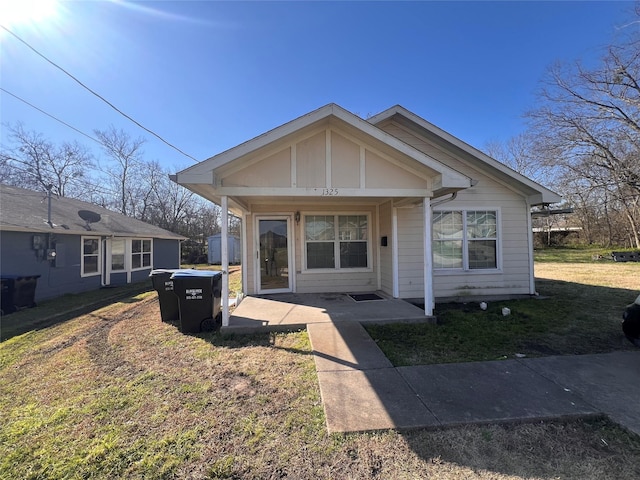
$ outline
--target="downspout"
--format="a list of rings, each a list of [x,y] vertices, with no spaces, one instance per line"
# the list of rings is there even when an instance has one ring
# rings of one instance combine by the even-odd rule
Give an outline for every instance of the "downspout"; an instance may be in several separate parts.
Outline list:
[[[431,207],[433,210],[433,207],[438,206],[442,204],[447,203],[451,201],[455,200],[458,194],[458,191],[454,192],[453,192],[449,198],[442,199],[434,203],[431,203]]]

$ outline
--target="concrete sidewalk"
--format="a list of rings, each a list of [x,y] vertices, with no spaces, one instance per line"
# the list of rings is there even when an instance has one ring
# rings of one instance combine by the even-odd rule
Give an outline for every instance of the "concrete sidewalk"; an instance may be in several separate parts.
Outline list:
[[[640,396],[640,352],[619,352],[597,355],[567,356],[394,368],[376,344],[358,322],[310,323],[307,328],[312,345],[329,432],[349,432],[388,429],[404,429],[479,423],[512,422],[566,418],[605,414],[629,430],[640,435],[640,416],[637,401]]]

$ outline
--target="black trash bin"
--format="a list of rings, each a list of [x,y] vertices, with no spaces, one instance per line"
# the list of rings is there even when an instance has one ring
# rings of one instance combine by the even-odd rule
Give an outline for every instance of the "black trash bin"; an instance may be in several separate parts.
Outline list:
[[[221,306],[222,272],[206,270],[179,270],[172,275],[174,292],[178,299],[180,319],[180,330],[184,333],[197,333],[201,331],[213,331],[221,324]]]
[[[171,280],[171,276],[180,269],[155,269],[150,272],[150,276],[153,288],[157,291],[160,306],[161,318],[163,322],[175,322],[179,321],[179,312],[178,299],[173,290],[173,280]]]
[[[37,281],[40,275],[7,275],[3,274],[0,278],[1,289],[0,308],[3,314],[11,313],[23,308],[35,307],[35,292],[37,285]]]
[[[640,294],[635,302],[627,306],[623,314],[623,319],[622,328],[625,335],[634,345],[640,347]]]

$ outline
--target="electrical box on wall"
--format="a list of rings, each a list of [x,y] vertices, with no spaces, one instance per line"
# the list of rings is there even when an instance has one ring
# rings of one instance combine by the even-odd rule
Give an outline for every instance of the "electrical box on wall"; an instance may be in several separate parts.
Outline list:
[[[388,237],[386,236],[382,236],[380,245],[384,247],[388,246]]]

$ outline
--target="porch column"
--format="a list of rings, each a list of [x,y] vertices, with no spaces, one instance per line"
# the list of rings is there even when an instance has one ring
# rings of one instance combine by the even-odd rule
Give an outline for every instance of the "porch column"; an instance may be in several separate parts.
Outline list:
[[[399,256],[398,233],[398,209],[394,206],[392,209],[392,263],[393,289],[392,294],[394,298],[399,298]]]
[[[424,242],[424,289],[425,315],[429,316],[433,315],[434,305],[433,277],[432,254],[432,212],[429,198],[426,196],[423,200],[424,224],[424,230],[423,234]]]
[[[228,247],[228,197],[224,194],[221,198],[221,253],[222,285],[221,301],[222,311],[222,326],[229,326],[229,270]]]

